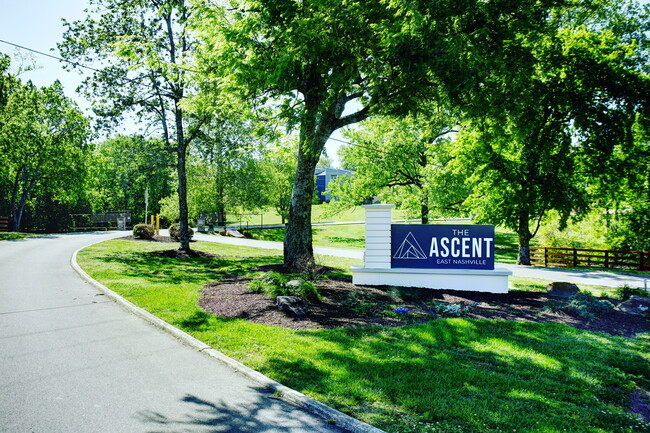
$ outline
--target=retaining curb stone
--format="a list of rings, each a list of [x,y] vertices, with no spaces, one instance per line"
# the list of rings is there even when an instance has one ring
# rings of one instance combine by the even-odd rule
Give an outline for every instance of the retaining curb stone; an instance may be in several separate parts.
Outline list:
[[[382,430],[360,421],[281,384],[231,358],[201,341],[137,306],[111,290],[88,275],[77,263],[77,255],[80,250],[95,244],[91,244],[74,252],[71,259],[71,266],[82,278],[112,300],[133,314],[143,319],[173,336],[185,344],[225,364],[232,369],[240,373],[269,390],[280,395],[281,399],[338,426],[348,430],[352,433],[387,433]]]

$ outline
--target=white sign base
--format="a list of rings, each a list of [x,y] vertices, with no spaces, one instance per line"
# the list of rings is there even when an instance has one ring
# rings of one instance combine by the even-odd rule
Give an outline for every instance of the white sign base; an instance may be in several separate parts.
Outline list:
[[[393,205],[369,205],[363,206],[366,210],[366,248],[364,256],[364,265],[351,267],[354,285],[384,285],[470,291],[496,293],[508,293],[508,276],[513,273],[509,270],[497,268],[493,270],[458,269],[439,269],[391,268],[391,217]]]
[[[353,284],[358,285],[382,285],[408,287],[419,287],[424,288],[499,293],[508,293],[508,277],[512,272],[505,269],[485,270],[414,269],[398,268],[387,269],[383,268],[367,268],[363,266],[352,266]]]

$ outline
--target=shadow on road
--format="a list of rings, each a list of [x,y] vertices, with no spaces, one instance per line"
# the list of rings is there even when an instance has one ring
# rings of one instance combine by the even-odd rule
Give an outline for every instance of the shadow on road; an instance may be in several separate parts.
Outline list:
[[[343,433],[343,430],[334,426],[327,425],[326,421],[310,421],[311,416],[305,414],[304,420],[296,417],[296,409],[285,402],[274,398],[272,394],[262,391],[258,400],[252,403],[240,404],[232,404],[225,401],[211,402],[189,394],[184,396],[180,401],[189,405],[188,413],[182,417],[170,417],[158,412],[149,410],[138,412],[135,418],[146,424],[152,424],[152,429],[148,433],[180,433],[185,432],[218,433],[222,432],[235,433],[275,433],[284,432],[288,433],[321,432]]]

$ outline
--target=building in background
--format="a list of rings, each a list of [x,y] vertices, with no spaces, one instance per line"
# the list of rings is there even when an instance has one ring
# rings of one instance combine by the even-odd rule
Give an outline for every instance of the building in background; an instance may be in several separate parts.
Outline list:
[[[318,168],[315,170],[316,184],[316,188],[318,193],[318,197],[320,202],[329,202],[332,198],[330,194],[326,192],[330,181],[336,179],[341,176],[350,176],[354,173],[349,170],[329,168]]]

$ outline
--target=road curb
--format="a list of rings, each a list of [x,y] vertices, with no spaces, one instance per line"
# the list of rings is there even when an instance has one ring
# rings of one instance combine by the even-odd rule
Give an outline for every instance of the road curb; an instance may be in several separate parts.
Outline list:
[[[387,433],[382,430],[358,420],[279,383],[233,359],[165,321],[142,309],[95,280],[80,267],[77,261],[78,252],[94,243],[81,248],[74,252],[71,258],[71,266],[82,278],[112,300],[133,314],[143,319],[173,336],[185,344],[225,364],[229,367],[271,391],[278,394],[284,400],[309,412],[320,417],[326,421],[354,433]]]

